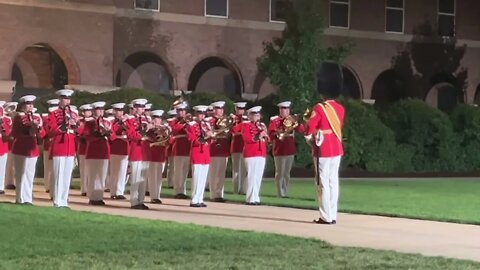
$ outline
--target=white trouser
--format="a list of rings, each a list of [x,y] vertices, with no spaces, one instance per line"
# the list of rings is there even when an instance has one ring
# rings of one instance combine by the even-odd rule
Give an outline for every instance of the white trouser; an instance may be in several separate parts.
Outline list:
[[[81,193],[86,193],[88,189],[88,176],[87,171],[86,173],[87,168],[85,160],[85,155],[79,155],[78,158],[78,163],[80,175],[80,187]]]
[[[226,169],[228,161],[228,157],[211,157],[210,168],[209,166],[207,181],[209,183],[210,197],[211,199],[220,198],[224,198],[224,188]]]
[[[13,161],[13,155],[10,151],[7,155],[6,169],[5,184],[6,185],[15,185],[15,171]]]
[[[339,192],[339,178],[338,174],[341,160],[341,156],[335,156],[337,157],[321,158],[317,158],[318,164],[315,166],[315,170],[319,169],[320,172],[319,175],[317,174],[315,185],[316,185],[317,197],[319,204],[320,217],[323,221],[330,222],[337,219],[337,212]]]
[[[149,173],[149,169],[151,162],[149,161],[144,161],[145,165],[146,163],[147,168],[147,172],[145,178],[145,189],[146,193],[149,193],[150,192],[149,188],[150,184],[149,186],[149,180],[150,176]]]
[[[110,163],[108,163],[107,167],[107,171],[104,182],[104,189],[111,189],[111,183],[112,183],[110,175]]]
[[[192,199],[191,203],[196,204],[203,203],[204,192],[209,169],[209,165],[207,164],[193,164],[192,167]]]
[[[150,196],[151,200],[156,199],[160,199],[160,195],[162,186],[162,176],[165,163],[155,162],[149,162],[148,173],[148,181]]]
[[[5,179],[6,171],[7,153],[6,153],[0,156],[0,191],[3,191],[5,188]]]
[[[89,180],[88,183],[87,195],[90,200],[94,201],[98,201],[103,200],[103,195],[105,187],[105,181],[107,176],[109,159],[85,159],[86,173]]]
[[[53,187],[51,192],[53,198],[54,206],[57,207],[68,207],[68,199],[70,184],[74,163],[74,156],[62,156],[60,157],[53,157],[53,172],[52,170],[53,178]]]
[[[245,194],[246,192],[246,181],[247,171],[245,165],[245,161],[242,153],[232,153],[231,157],[232,159],[232,168],[233,192],[236,194]]]
[[[44,180],[45,190],[48,191],[51,189],[51,172],[53,164],[52,160],[49,159],[50,153],[49,151],[43,151],[43,160],[44,176]]]
[[[174,172],[174,166],[173,157],[169,156],[171,157],[168,157],[167,168],[167,175],[168,187],[172,187],[173,186]]]
[[[33,197],[33,183],[35,175],[36,164],[38,157],[30,157],[19,155],[13,155],[13,162],[15,167],[16,191],[16,203],[32,203]]]
[[[126,178],[128,167],[128,155],[111,155],[109,164],[109,168],[110,190],[111,196],[115,196],[124,195],[124,193],[126,182]]]
[[[132,206],[140,205],[144,203],[146,185],[146,181],[148,166],[148,162],[144,161],[133,161],[129,164],[131,164],[131,174],[130,179],[131,183],[130,190],[130,202]]]
[[[278,196],[282,197],[286,197],[288,194],[288,186],[290,179],[290,173],[293,163],[294,159],[294,155],[289,155],[287,156],[278,156],[274,157],[275,169],[275,180],[277,188],[277,192]]]
[[[174,176],[173,174],[174,182],[174,188],[175,194],[186,194],[186,187],[185,183],[187,178],[190,165],[190,157],[188,156],[174,156],[173,159],[174,165],[175,163],[174,170]]]
[[[248,172],[247,177],[246,198],[246,202],[253,203],[259,203],[260,199],[259,194],[265,166],[266,158],[264,157],[251,157],[249,158],[245,158],[245,162],[246,168]]]

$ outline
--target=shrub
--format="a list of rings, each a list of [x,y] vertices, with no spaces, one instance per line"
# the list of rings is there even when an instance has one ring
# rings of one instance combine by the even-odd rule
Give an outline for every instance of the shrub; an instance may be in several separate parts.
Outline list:
[[[457,170],[466,171],[478,171],[480,167],[480,110],[479,108],[466,105],[458,105],[451,114],[451,120],[455,134],[455,140],[458,144],[458,155]]]

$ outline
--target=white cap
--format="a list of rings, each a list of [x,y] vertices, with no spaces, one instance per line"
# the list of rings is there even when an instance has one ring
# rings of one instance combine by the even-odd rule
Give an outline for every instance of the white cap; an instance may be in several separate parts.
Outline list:
[[[245,108],[247,104],[247,102],[237,102],[233,104],[236,106],[234,107],[241,108]]]
[[[85,104],[81,106],[80,105],[80,110],[84,111],[87,110],[92,110],[93,108],[92,104]]]
[[[182,103],[177,105],[176,104],[175,109],[186,109],[188,107],[187,103]]]
[[[215,107],[222,108],[225,106],[225,101],[218,101],[211,104],[211,106],[215,108]]]
[[[146,105],[148,101],[149,100],[143,99],[136,99],[131,102],[134,106],[137,105],[141,105],[146,106]]]
[[[152,116],[161,117],[163,116],[164,112],[163,110],[156,110],[152,111],[152,115],[151,113]]]
[[[107,114],[113,114],[113,109],[111,108],[107,110],[105,110],[106,115]]]
[[[32,95],[27,95],[22,97],[18,100],[22,103],[29,102],[33,102],[36,98],[36,96]]]
[[[75,92],[73,90],[67,89],[62,89],[55,92],[55,94],[59,96],[63,96],[68,97],[73,96],[71,95]]]
[[[33,113],[35,113],[38,109],[34,107],[32,110]]]
[[[70,105],[70,109],[73,110],[78,111],[78,110],[77,106],[73,105]]]
[[[198,106],[194,106],[193,109],[194,111],[199,112],[206,112],[208,108],[208,106],[204,105],[196,105]]]
[[[0,101],[0,106],[2,106],[3,107],[6,103],[6,101]]]
[[[262,107],[260,106],[257,106],[253,107],[247,110],[248,113],[259,113],[261,111]]]
[[[99,102],[95,102],[91,104],[94,109],[99,108],[104,108],[106,104],[106,102],[102,101],[97,101]]]
[[[122,110],[123,110],[126,104],[124,103],[114,103],[116,104],[112,104],[111,106],[113,109]]]
[[[58,105],[59,103],[59,99],[51,99],[46,102],[48,105]]]
[[[171,110],[167,112],[168,115],[173,116],[177,114],[176,110]]]
[[[133,105],[134,104],[130,103],[127,105],[129,108],[133,108]]]
[[[288,107],[288,109],[291,105],[291,101],[283,101],[285,102],[278,103],[277,106],[280,107]]]
[[[152,103],[147,103],[149,104],[145,104],[145,108],[146,110],[150,110],[152,107]]]
[[[208,111],[209,111],[213,110],[213,106],[211,105],[209,106],[208,107]]]
[[[5,107],[14,106],[18,106],[18,102],[7,102],[2,106]]]
[[[52,112],[58,109],[58,106],[53,106],[48,108],[48,112]]]

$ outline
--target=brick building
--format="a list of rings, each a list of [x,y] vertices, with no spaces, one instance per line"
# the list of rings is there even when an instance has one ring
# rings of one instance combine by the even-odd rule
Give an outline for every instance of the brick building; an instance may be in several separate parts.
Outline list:
[[[223,92],[231,96],[240,95],[248,99],[261,98],[276,90],[256,69],[256,58],[263,53],[262,42],[280,35],[284,27],[282,0],[0,0],[0,98],[7,99],[11,97],[13,86],[30,91],[46,91],[68,85],[80,89],[100,91],[117,87],[140,87],[163,93],[172,89]],[[435,35],[456,37],[458,45],[467,45],[458,63],[444,62],[450,69],[434,66],[435,70],[423,73],[426,91],[422,97],[433,105],[461,102],[474,103],[480,91],[480,28],[476,20],[480,17],[480,1],[472,0],[323,0],[327,27],[323,41],[326,45],[347,42],[354,43],[352,53],[342,66],[326,63],[319,67],[319,90],[365,99],[395,99],[399,87],[405,87],[405,76],[393,68],[392,59],[409,48],[408,43],[415,38],[414,29],[430,21]],[[414,64],[413,72],[421,70],[421,62],[444,57],[449,58],[449,54],[438,57],[434,55],[422,60],[410,59]],[[462,72],[469,71],[464,86],[457,83]],[[411,51],[412,58],[433,51],[426,49],[426,53]]]

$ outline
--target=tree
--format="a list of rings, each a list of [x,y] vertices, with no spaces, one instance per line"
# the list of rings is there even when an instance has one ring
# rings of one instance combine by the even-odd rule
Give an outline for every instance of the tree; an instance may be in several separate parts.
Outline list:
[[[321,45],[321,39],[324,29],[324,21],[321,0],[286,0],[286,26],[280,38],[276,38],[271,41],[264,43],[264,55],[257,59],[257,64],[259,71],[269,78],[273,85],[279,87],[278,100],[290,100],[293,102],[295,111],[302,111],[317,99],[318,93],[316,76],[321,63],[325,61],[341,62],[350,52],[350,44],[324,48]]]

